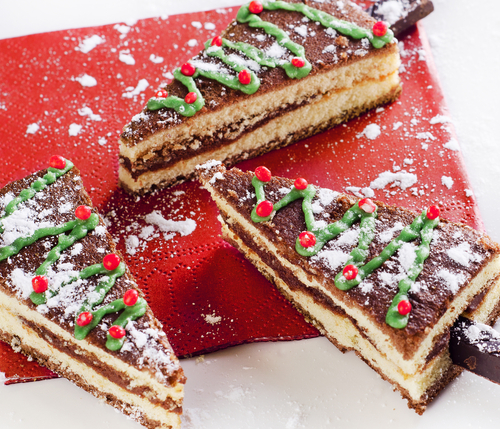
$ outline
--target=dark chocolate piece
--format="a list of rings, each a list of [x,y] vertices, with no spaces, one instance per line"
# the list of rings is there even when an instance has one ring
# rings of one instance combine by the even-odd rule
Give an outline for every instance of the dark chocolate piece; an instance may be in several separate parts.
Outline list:
[[[366,10],[374,19],[388,22],[391,29],[397,37],[413,25],[431,13],[435,9],[431,0],[380,0],[375,3]]]
[[[464,317],[460,316],[454,325],[451,330],[450,344],[449,349],[451,358],[454,364],[464,368],[476,374],[486,378],[496,383],[500,384],[500,333],[489,326],[474,322]]]

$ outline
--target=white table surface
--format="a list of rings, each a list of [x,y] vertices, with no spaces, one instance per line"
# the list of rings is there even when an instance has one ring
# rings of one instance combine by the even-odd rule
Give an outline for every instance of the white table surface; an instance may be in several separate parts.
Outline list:
[[[184,428],[201,429],[258,428],[262,429],[337,428],[436,428],[451,427],[498,428],[500,423],[500,387],[470,374],[463,374],[443,392],[422,417],[407,409],[406,403],[373,371],[351,353],[343,355],[323,337],[304,341],[245,345],[208,355],[203,360],[189,359],[182,362],[188,378],[185,395]],[[445,95],[487,231],[495,240],[500,241],[500,226],[497,222],[500,205],[500,2],[496,0],[434,0],[436,11],[424,21]],[[61,0],[0,0],[0,39],[48,31],[121,22],[132,22],[136,19],[236,5],[243,1],[155,0],[75,0],[70,2]],[[65,380],[59,380],[0,387],[0,429],[89,429],[119,428],[140,429],[139,425]]]

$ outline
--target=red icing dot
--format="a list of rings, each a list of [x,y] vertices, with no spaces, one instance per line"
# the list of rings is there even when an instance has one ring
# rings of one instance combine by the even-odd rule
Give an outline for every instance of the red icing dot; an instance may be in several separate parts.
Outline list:
[[[219,36],[217,36],[212,39],[211,45],[214,46],[214,45],[217,46],[221,47],[222,45],[222,38]]]
[[[297,178],[295,181],[294,185],[296,189],[300,190],[304,190],[307,188],[308,184],[307,180],[303,178]]]
[[[412,307],[411,303],[407,300],[403,300],[399,302],[397,307],[400,314],[404,316],[410,313]]]
[[[263,10],[263,6],[261,2],[259,1],[252,1],[249,5],[249,11],[254,14],[258,14],[262,12]]]
[[[82,220],[86,220],[90,217],[92,212],[90,207],[83,205],[79,205],[75,210],[75,215],[78,219]]]
[[[103,260],[103,264],[104,268],[110,271],[116,269],[119,265],[121,261],[119,256],[115,254],[109,254],[105,256]]]
[[[383,37],[387,32],[388,27],[386,23],[382,21],[377,21],[373,26],[372,31],[375,36],[379,37]]]
[[[165,89],[161,89],[157,91],[155,95],[158,98],[166,98],[168,97],[168,93]]]
[[[273,204],[269,201],[265,200],[258,204],[257,208],[256,209],[256,214],[261,217],[266,217],[270,216],[273,210]]]
[[[126,332],[125,333],[125,329],[117,325],[114,325],[110,327],[108,331],[110,336],[116,339],[120,339],[124,337]]]
[[[255,174],[257,178],[258,179],[263,182],[269,182],[272,176],[270,170],[264,166],[260,166],[255,169]]]
[[[190,104],[194,103],[197,99],[197,94],[193,92],[189,92],[186,96],[185,98],[185,102],[188,104]]]
[[[50,167],[58,169],[64,169],[66,165],[66,160],[61,156],[55,155],[50,158],[49,163]]]
[[[352,265],[347,265],[343,270],[343,275],[346,279],[347,280],[351,280],[355,279],[358,274],[358,269],[356,266]]]
[[[300,68],[304,67],[305,63],[305,61],[301,58],[295,57],[297,58],[293,58],[291,62],[294,67]]]
[[[240,71],[238,75],[238,78],[241,84],[246,85],[248,85],[251,81],[251,75],[249,71],[245,69],[241,71]]]
[[[430,206],[427,210],[427,218],[431,220],[433,220],[437,218],[440,214],[440,210],[439,207],[435,206]]]
[[[139,295],[136,289],[131,289],[126,291],[123,297],[123,300],[126,306],[132,306],[136,304],[138,300],[139,296]]]
[[[48,281],[47,277],[43,276],[35,276],[32,280],[32,285],[34,292],[38,293],[42,293],[46,291],[48,288]]]
[[[196,70],[196,69],[191,63],[187,62],[188,63],[184,63],[181,67],[181,73],[186,76],[192,76],[195,74]]]
[[[76,322],[78,326],[80,326],[82,327],[87,325],[91,323],[93,319],[93,315],[89,312],[82,312],[78,317]]]
[[[359,201],[358,205],[360,209],[367,213],[372,213],[376,210],[376,206],[371,199],[367,198],[364,198]]]
[[[313,232],[306,231],[299,234],[299,241],[301,245],[305,248],[313,246],[316,244],[316,238]]]

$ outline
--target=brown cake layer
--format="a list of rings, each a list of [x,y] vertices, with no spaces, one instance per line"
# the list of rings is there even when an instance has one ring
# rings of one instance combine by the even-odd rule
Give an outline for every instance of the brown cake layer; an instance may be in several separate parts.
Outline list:
[[[103,399],[150,428],[174,428],[180,425],[179,415],[182,410],[182,393],[185,377],[177,359],[158,322],[149,308],[144,315],[127,325],[124,345],[117,352],[106,348],[108,330],[121,313],[110,313],[82,340],[75,340],[74,333],[76,312],[103,279],[103,275],[96,275],[61,288],[58,295],[48,299],[46,304],[37,306],[30,300],[31,281],[36,269],[46,260],[49,251],[58,243],[58,236],[49,236],[34,242],[0,263],[0,329],[2,338],[12,344],[15,350],[24,352],[98,397]],[[33,232],[21,232],[24,224],[22,213],[26,213],[27,225],[34,224],[30,228],[43,228],[47,224],[60,225],[75,219],[75,208],[81,205],[93,206],[85,191],[77,169],[73,168],[30,199],[20,204],[15,212],[4,220],[13,224],[0,235],[0,248],[10,242],[9,233],[28,238]],[[104,256],[111,253],[119,254],[100,217],[99,225],[61,253],[60,258],[49,267],[49,278],[70,278],[88,266],[102,263]],[[48,171],[44,170],[6,186],[0,192],[0,212],[4,211],[6,204]],[[127,268],[124,275],[118,278],[103,300],[102,306],[122,297],[127,290],[136,289],[143,296]]]

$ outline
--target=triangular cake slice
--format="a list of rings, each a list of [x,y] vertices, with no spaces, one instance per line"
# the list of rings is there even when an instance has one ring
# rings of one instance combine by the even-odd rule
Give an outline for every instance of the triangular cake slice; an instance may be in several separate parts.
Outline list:
[[[219,207],[223,237],[238,249],[325,335],[342,351],[353,350],[385,379],[391,382],[408,401],[409,406],[421,413],[442,388],[461,371],[452,365],[448,348],[450,328],[462,313],[483,323],[491,323],[498,317],[500,294],[500,248],[485,235],[466,226],[439,219],[439,207],[431,206],[418,213],[365,199],[359,200],[354,197],[310,185],[302,178],[295,180],[273,177],[266,168],[260,167],[254,172],[243,172],[235,168],[227,170],[214,160],[199,167],[201,180]]]
[[[108,233],[103,220],[92,206],[77,169],[69,160],[54,155],[49,168],[7,185],[0,192],[0,338],[11,344],[14,350],[25,354],[136,420],[148,428],[179,428],[185,376],[158,320],[154,316]]]
[[[302,2],[288,1],[253,1],[240,9],[236,18],[221,35],[208,40],[202,52],[174,71],[174,80],[147,103],[147,107],[126,125],[121,136],[119,174],[121,186],[132,193],[143,193],[157,187],[169,186],[193,177],[196,165],[214,158],[229,165],[287,145],[330,128],[367,110],[392,101],[400,95],[401,87],[398,72],[400,61],[396,39],[383,22],[377,22],[353,3],[328,0],[318,2],[306,0]]]

